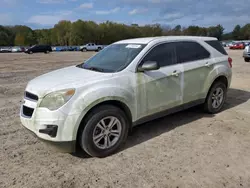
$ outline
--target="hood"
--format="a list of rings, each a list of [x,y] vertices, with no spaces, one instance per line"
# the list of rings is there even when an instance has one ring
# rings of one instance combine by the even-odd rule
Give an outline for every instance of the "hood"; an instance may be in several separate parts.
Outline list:
[[[79,68],[75,66],[72,66],[60,69],[47,73],[37,77],[29,82],[27,86],[26,90],[39,96],[39,97],[43,97],[46,94],[52,91],[57,90],[63,89],[74,88],[90,84],[90,82],[94,82],[99,79],[103,80],[104,79],[112,76],[112,73],[105,73],[97,72],[85,69]]]

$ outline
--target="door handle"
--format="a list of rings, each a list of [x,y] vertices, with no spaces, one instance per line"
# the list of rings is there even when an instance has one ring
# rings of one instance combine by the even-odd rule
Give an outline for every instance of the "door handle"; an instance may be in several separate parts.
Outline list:
[[[210,67],[212,65],[208,62],[206,62],[205,65],[206,67]]]
[[[175,70],[172,74],[172,76],[174,76],[178,77],[179,76],[179,72]]]

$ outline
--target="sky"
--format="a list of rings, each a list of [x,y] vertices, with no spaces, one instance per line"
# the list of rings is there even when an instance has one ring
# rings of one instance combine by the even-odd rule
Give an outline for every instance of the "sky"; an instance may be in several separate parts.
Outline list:
[[[100,23],[108,20],[127,24],[131,24],[135,23],[141,25],[157,23],[173,27],[179,24],[183,26],[196,25],[207,27],[213,25],[221,24],[227,31],[231,31],[236,24],[243,25],[249,22],[250,24],[250,5],[249,0],[167,0],[0,0],[0,25],[27,25],[33,29],[42,28],[48,28],[53,27],[59,20],[66,20],[75,21],[79,19],[86,20],[91,20]]]

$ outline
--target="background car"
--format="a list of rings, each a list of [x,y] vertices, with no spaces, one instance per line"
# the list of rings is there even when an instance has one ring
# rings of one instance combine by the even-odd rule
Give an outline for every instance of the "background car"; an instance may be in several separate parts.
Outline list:
[[[97,45],[94,43],[88,43],[88,44],[81,46],[80,47],[80,51],[84,52],[87,51],[99,51],[103,49],[105,47],[102,45]]]
[[[35,45],[31,47],[26,50],[25,53],[31,54],[33,53],[37,53],[41,52],[46,53],[52,52],[52,49],[50,45]]]
[[[246,62],[250,62],[250,46],[248,46],[250,45],[246,46],[243,52],[243,57],[245,61]]]
[[[238,42],[229,47],[229,49],[245,49],[245,43],[243,42]]]
[[[24,47],[14,46],[16,47],[12,47],[12,52],[24,52],[25,50],[25,48]]]
[[[0,49],[0,53],[8,53],[12,52],[12,48],[10,47],[1,47]]]

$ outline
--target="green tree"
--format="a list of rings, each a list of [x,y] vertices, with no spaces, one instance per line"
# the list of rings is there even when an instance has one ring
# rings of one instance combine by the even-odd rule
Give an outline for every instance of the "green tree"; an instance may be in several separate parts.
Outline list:
[[[246,24],[246,25],[242,27],[240,32],[241,38],[246,40],[250,40],[250,24]]]
[[[223,39],[222,38],[223,33],[224,29],[221,25],[216,25],[218,26],[213,26],[208,28],[208,36],[213,37],[215,37],[219,40]]]
[[[19,33],[17,33],[15,37],[15,45],[17,46],[21,45],[19,46],[23,46],[25,42],[25,36]]]
[[[23,37],[23,39],[19,41],[18,40],[18,45],[26,45],[24,46],[32,45],[37,43],[36,38],[34,31],[30,28],[26,26],[18,25],[10,28],[13,32],[15,35],[15,40],[16,42],[16,37],[18,34],[18,38],[22,38]],[[22,37],[20,37],[21,35]],[[21,42],[23,43],[20,43]]]
[[[90,42],[94,42],[100,44],[109,44],[119,40],[130,38],[147,37],[166,35],[180,35],[203,36],[209,36],[218,38],[220,40],[235,40],[250,39],[250,23],[240,28],[240,25],[236,25],[233,31],[228,33],[224,33],[224,28],[220,25],[206,27],[202,27],[194,25],[185,28],[180,25],[178,25],[172,28],[170,26],[155,24],[140,26],[136,24],[127,25],[108,21],[98,24],[92,21],[87,21],[79,20],[72,22],[65,20],[61,20],[52,29],[41,29],[33,30],[26,26],[20,25],[4,27],[6,26],[0,26],[0,45],[30,45],[38,43],[39,44],[62,45],[81,45]]]
[[[70,43],[70,38],[71,26],[71,22],[69,21],[63,20],[61,21],[57,24],[54,26],[54,30],[56,34],[58,44],[61,45],[67,45],[67,47]]]
[[[236,25],[232,32],[232,36],[234,40],[237,40],[241,38],[240,33],[241,35],[241,29],[240,25]]]
[[[14,33],[7,27],[1,26],[0,24],[0,46],[6,46],[13,45],[14,43]]]

